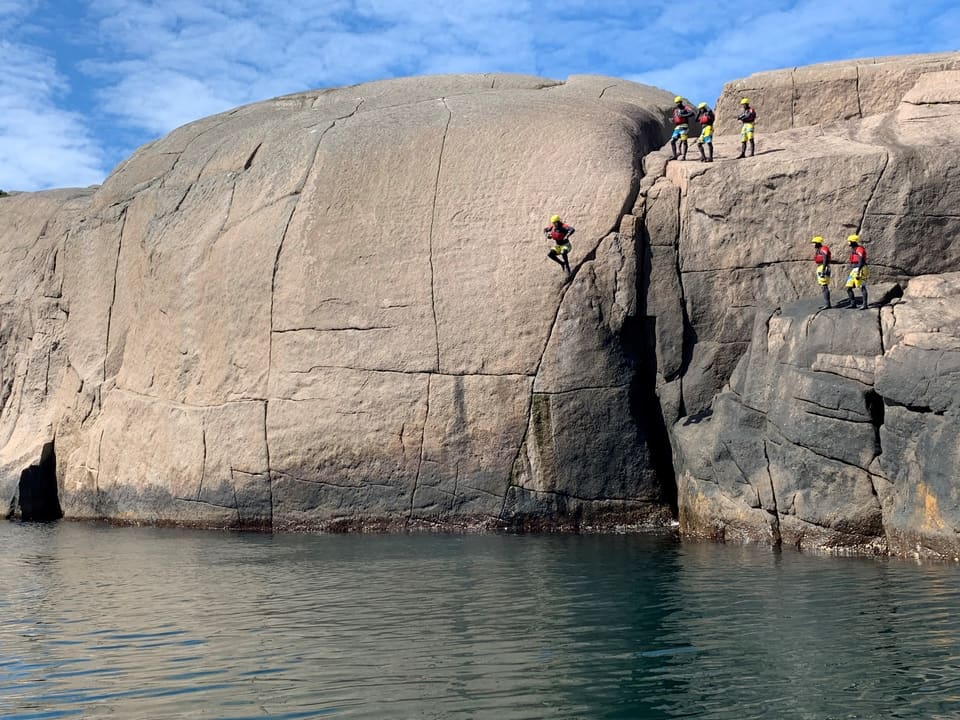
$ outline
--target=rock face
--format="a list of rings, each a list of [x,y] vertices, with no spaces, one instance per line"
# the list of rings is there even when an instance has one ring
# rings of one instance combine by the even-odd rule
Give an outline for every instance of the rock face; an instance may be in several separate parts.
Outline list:
[[[682,535],[904,554],[959,556],[960,272],[960,146],[943,130],[960,116],[960,54],[839,63],[763,74],[729,84],[720,101],[715,163],[669,162],[664,148],[672,94],[608,78],[577,76],[564,83],[515,75],[451,76],[390,81],[279,98],[192,123],[139,150],[96,189],[13,195],[0,201],[2,352],[0,359],[0,487],[12,514],[110,518],[123,521],[285,529],[604,526],[679,518]],[[822,234],[835,251],[834,301],[843,300],[845,238],[859,232],[869,253],[871,309],[820,311],[809,239]],[[571,282],[547,258],[540,228],[554,211],[576,226]],[[733,161],[740,145],[728,113],[745,92],[759,111],[756,157]]]
[[[799,127],[802,103],[796,99],[790,124],[778,119],[780,93],[786,84],[782,73],[761,74],[727,87],[729,105],[746,85],[769,125],[792,128],[770,133],[758,120],[758,155],[743,161],[667,165],[650,155],[638,210],[651,245],[650,293],[656,292],[657,391],[674,440],[681,529],[686,534],[792,543],[802,547],[849,547],[906,553],[960,556],[955,491],[960,423],[947,400],[931,405],[927,386],[951,392],[956,317],[948,307],[954,293],[952,275],[923,276],[960,270],[960,251],[956,244],[960,145],[940,142],[937,128],[960,113],[960,71],[939,69],[956,66],[960,55],[890,60],[871,66],[872,82],[889,72],[882,98],[896,91],[901,100],[870,103],[888,112],[851,119],[838,110],[816,127]],[[871,270],[871,301],[882,304],[906,291],[902,303],[881,310],[885,327],[896,319],[900,335],[881,328],[877,313],[816,312],[817,301],[795,304],[804,295],[819,299],[810,258],[810,237],[822,234],[842,264],[847,234],[857,232],[866,240]],[[792,71],[793,82],[822,88],[821,105],[829,110],[837,100],[826,80],[848,72],[853,63]],[[927,312],[936,312],[935,349],[917,355],[907,340]],[[719,137],[717,156],[730,157],[740,149],[736,137]],[[834,299],[843,298],[844,270],[834,271]]]
[[[669,93],[609,78],[575,77],[564,83],[520,76],[486,75],[399,80],[279,98],[192,123],[137,151],[96,190],[14,196],[0,203],[5,272],[3,396],[0,488],[15,514],[24,505],[17,478],[53,441],[60,502],[67,516],[219,526],[304,528],[660,521],[670,513],[650,452],[645,418],[633,411],[632,383],[640,357],[620,336],[637,311],[635,222],[630,214],[639,187],[641,157],[665,141]],[[555,211],[576,225],[571,283],[548,260],[540,229]]]

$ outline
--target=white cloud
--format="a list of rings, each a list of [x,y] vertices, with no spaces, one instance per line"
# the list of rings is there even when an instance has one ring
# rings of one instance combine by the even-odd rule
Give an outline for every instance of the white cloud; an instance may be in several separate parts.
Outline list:
[[[101,151],[92,138],[83,118],[58,106],[57,100],[66,90],[63,79],[56,72],[53,60],[34,48],[8,42],[0,41],[0,123],[0,188],[7,190],[35,190],[53,187],[84,186],[101,182],[105,176]]]
[[[805,0],[801,2],[768,3],[759,11],[747,17],[729,16],[727,23],[711,23],[714,28],[722,28],[685,58],[652,70],[631,74],[630,79],[667,88],[697,101],[715,99],[723,84],[756,72],[841,59],[907,52],[919,40],[920,47],[916,51],[929,52],[944,48],[930,42],[933,23],[928,22],[928,16],[938,14],[950,6],[950,2],[939,0],[921,4],[904,0],[848,0],[841,2],[822,0]],[[955,39],[958,28],[954,17],[950,31]],[[942,35],[946,29],[939,27],[936,31]]]

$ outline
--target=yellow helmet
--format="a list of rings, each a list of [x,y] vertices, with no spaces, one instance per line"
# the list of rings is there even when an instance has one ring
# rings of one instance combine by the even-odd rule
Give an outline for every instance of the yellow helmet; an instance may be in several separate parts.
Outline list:
[[[850,244],[858,243],[860,242],[860,238],[858,234],[852,234],[847,236],[847,242]]]
[[[812,243],[819,244],[823,244],[824,240],[822,236],[814,236],[811,241]]]
[[[706,102],[702,102],[698,104],[698,109],[702,109],[707,107],[707,103]]]
[[[745,98],[743,98],[740,100],[740,104],[743,105],[748,105],[749,103],[749,99]]]
[[[683,99],[681,96],[677,96],[673,99],[675,103],[679,103],[683,101]]]
[[[551,216],[550,221],[552,223],[562,222],[560,216],[556,214],[555,214]]]

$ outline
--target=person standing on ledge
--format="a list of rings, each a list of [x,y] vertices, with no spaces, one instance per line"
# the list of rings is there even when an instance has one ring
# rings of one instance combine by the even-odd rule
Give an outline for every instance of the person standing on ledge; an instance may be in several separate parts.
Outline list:
[[[860,305],[861,310],[866,309],[868,302],[868,295],[866,282],[868,278],[868,270],[866,265],[867,253],[860,243],[859,235],[851,234],[847,238],[850,250],[849,262],[852,267],[846,283],[847,294],[849,299],[849,308],[857,307],[853,289],[859,288],[861,292]]]
[[[823,238],[820,236],[814,236],[811,241],[814,245],[815,252],[814,261],[816,265],[816,277],[822,293],[824,304],[818,309],[828,309],[832,307],[831,302],[829,286],[831,274],[830,266],[831,258],[831,253],[830,248],[823,244]]]
[[[671,138],[672,160],[678,159],[678,150],[677,143],[679,139],[682,152],[681,160],[686,160],[688,145],[688,123],[690,118],[694,117],[695,113],[690,107],[684,104],[682,97],[677,96],[673,99],[677,106],[673,109],[672,117],[674,128]]]
[[[751,107],[748,98],[740,99],[741,111],[737,118],[742,124],[740,136],[741,146],[741,152],[738,158],[744,159],[748,142],[750,149],[750,156],[753,157],[755,152],[754,133],[754,125],[756,118],[756,113],[755,109]]]
[[[697,120],[701,127],[701,133],[697,141],[701,162],[713,162],[713,146],[712,141],[713,129],[713,125],[715,121],[715,114],[705,102],[701,102],[698,106],[698,115]],[[709,154],[705,156],[704,145],[708,148]]]
[[[559,216],[555,214],[550,219],[550,225],[543,229],[544,235],[554,243],[547,257],[561,265],[567,276],[571,275],[571,270],[568,259],[568,255],[572,248],[570,237],[576,231],[573,227],[564,223]]]

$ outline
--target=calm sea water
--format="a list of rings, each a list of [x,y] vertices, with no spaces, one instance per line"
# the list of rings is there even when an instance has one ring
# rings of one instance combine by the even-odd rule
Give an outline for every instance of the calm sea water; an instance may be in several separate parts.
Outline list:
[[[32,718],[494,718],[498,720],[554,718],[960,718],[960,567],[895,560],[836,558],[751,547],[677,543],[671,538],[640,536],[263,535],[106,527],[68,523],[37,525],[0,522],[0,717],[17,720]]]

